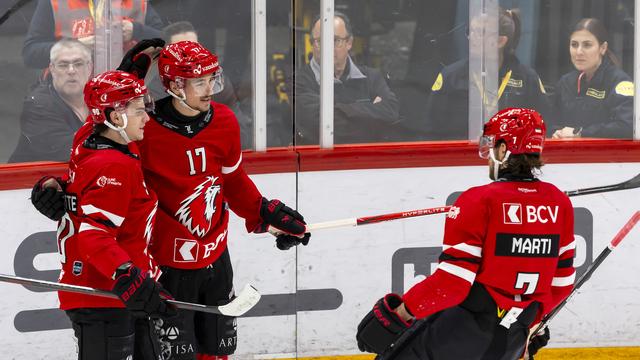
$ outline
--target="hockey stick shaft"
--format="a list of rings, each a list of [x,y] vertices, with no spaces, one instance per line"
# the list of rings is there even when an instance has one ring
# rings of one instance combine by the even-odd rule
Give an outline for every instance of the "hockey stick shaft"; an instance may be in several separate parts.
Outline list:
[[[349,218],[312,224],[307,225],[307,231],[334,228],[365,225],[395,220],[437,214],[446,213],[450,210],[450,206],[437,207],[385,214],[356,218]],[[599,193],[616,191],[632,189],[640,187],[640,173],[631,179],[617,184],[586,188],[569,191],[565,191],[565,194],[570,197],[595,194]],[[275,236],[280,232],[272,231]]]
[[[250,285],[246,285],[237,297],[227,305],[217,306],[209,306],[200,304],[184,302],[171,299],[166,299],[166,301],[180,309],[232,316],[240,316],[252,308],[258,301],[261,295]],[[75,285],[27,278],[4,274],[0,274],[0,281],[24,285],[35,286],[59,291],[63,291],[103,297],[115,299],[119,299],[118,296],[110,292],[89,287]]]
[[[627,235],[640,220],[640,211],[636,211],[632,217],[627,222],[619,231],[611,241],[606,248],[602,250],[598,256],[589,267],[583,275],[579,278],[570,294],[549,313],[545,317],[541,322],[534,334],[534,336],[543,330],[547,325],[570,300],[582,286],[586,282],[590,279],[592,275],[595,271]]]
[[[12,14],[28,3],[33,0],[19,0],[11,6],[0,18],[0,25],[7,21]]]

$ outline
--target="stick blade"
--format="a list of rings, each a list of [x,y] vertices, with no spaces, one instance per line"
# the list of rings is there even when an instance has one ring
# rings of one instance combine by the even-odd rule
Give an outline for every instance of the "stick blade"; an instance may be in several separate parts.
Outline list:
[[[228,316],[236,317],[240,316],[244,314],[252,308],[260,301],[261,295],[256,288],[249,284],[247,284],[240,292],[235,299],[228,304],[219,307],[221,314]]]
[[[627,189],[632,189],[640,187],[640,173],[633,178],[624,183],[624,188]]]

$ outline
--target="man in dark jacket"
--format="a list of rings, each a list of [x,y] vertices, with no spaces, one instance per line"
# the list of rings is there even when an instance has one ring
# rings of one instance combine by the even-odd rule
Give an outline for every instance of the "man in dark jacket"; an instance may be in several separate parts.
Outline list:
[[[74,134],[84,122],[88,113],[83,97],[83,89],[92,72],[92,64],[90,50],[76,39],[62,39],[51,48],[49,74],[46,79],[35,85],[25,99],[21,116],[21,135],[17,146],[8,162],[46,161],[68,161],[72,142]]]
[[[334,143],[354,143],[388,141],[396,129],[399,121],[399,104],[396,95],[391,91],[380,71],[364,66],[356,66],[349,55],[353,40],[352,30],[347,17],[343,14],[335,12],[334,63]],[[312,31],[313,57],[310,62],[296,73],[294,94],[296,138],[298,144],[319,144],[320,84],[320,21],[316,21]]]

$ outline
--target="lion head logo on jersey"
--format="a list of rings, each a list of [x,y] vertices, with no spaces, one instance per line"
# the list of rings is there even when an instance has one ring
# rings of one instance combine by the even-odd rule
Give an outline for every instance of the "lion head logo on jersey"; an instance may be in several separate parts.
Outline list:
[[[175,215],[180,222],[195,236],[202,237],[207,234],[211,226],[212,218],[216,211],[216,199],[220,191],[220,185],[216,183],[219,177],[207,176],[205,181],[194,188],[194,192],[182,201],[179,209]]]

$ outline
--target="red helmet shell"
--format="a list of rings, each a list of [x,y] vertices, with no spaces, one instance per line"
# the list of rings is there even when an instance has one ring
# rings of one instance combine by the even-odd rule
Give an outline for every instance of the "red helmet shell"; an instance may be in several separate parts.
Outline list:
[[[492,138],[494,146],[500,142],[501,140],[505,142],[508,151],[512,154],[540,154],[543,149],[546,132],[546,128],[543,120],[540,114],[534,110],[525,108],[509,108],[498,111],[484,126],[483,138]]]
[[[135,98],[145,96],[148,92],[143,80],[139,79],[134,75],[121,71],[107,71],[96,76],[87,83],[84,88],[84,100],[89,109],[91,120],[96,124],[104,123],[106,119],[105,109],[110,108],[116,109],[126,107],[127,103]]]
[[[198,43],[190,41],[183,41],[166,46],[161,52],[158,61],[158,66],[159,74],[165,87],[169,88],[170,81],[176,81],[177,77],[186,79],[193,78],[197,78],[212,73],[218,72],[220,68],[218,61],[218,57]]]

